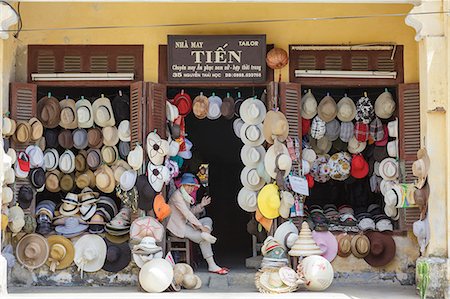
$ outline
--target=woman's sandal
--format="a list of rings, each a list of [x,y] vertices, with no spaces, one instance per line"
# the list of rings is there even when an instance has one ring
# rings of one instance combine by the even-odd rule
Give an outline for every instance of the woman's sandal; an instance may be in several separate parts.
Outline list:
[[[221,275],[225,275],[229,273],[229,269],[223,267],[223,268],[220,269],[215,271],[210,271],[208,272]]]

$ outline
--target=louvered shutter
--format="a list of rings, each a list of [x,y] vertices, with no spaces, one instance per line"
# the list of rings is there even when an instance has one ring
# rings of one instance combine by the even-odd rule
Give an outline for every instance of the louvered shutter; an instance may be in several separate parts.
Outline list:
[[[36,116],[37,98],[37,87],[35,84],[23,83],[11,83],[10,88],[10,117],[17,121],[27,121],[31,118]],[[22,186],[29,185],[29,180],[17,178],[12,188],[14,193],[14,200],[17,199],[18,192]],[[25,150],[28,144],[14,143],[13,139],[10,139],[11,142],[10,146],[15,149],[17,153]],[[34,202],[34,198],[29,208],[24,212],[34,215],[35,200]]]
[[[420,148],[420,107],[419,84],[400,84],[398,89],[399,121],[399,152],[401,164],[405,166],[400,168],[402,168],[402,181],[406,183],[413,183],[415,178],[412,173],[412,164],[417,158],[417,152]],[[400,210],[399,228],[404,231],[411,230],[414,222],[420,218],[420,210],[417,208],[406,208]]]
[[[143,82],[139,81],[131,84],[130,87],[130,121],[131,141],[130,143],[131,149],[135,149],[136,143],[142,144],[144,139],[143,140],[143,135],[144,105],[145,103],[143,95]]]
[[[147,107],[146,113],[147,117],[147,125],[146,134],[156,129],[158,134],[163,138],[166,138],[166,97],[166,86],[167,85],[149,82],[148,81],[146,91],[147,97],[147,101],[146,105]]]

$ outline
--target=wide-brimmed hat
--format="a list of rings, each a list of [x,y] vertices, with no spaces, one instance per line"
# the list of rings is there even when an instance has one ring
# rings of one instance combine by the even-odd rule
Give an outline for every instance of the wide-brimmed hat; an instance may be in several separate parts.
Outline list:
[[[255,167],[262,161],[264,161],[265,154],[266,154],[265,150],[263,146],[257,146],[255,147],[247,145],[244,145],[241,150],[240,156],[242,161],[245,166],[254,167]]]
[[[152,163],[148,163],[148,178],[149,182],[153,189],[157,192],[161,192],[162,188],[163,188],[164,184],[168,183],[170,179],[170,173],[167,167],[163,165],[153,165]]]
[[[110,242],[110,241],[106,240],[107,249],[105,262],[102,268],[107,271],[112,272],[118,272],[125,268],[130,263],[131,259],[131,251],[128,243],[116,244]]]
[[[59,169],[64,173],[69,173],[67,174],[74,172],[75,168],[75,156],[72,151],[68,150],[65,151],[65,152],[60,155],[59,162]]]
[[[387,158],[383,160],[382,160],[379,167],[380,176],[385,180],[396,180],[399,176],[399,172],[398,163],[395,159],[391,158]]]
[[[45,128],[55,128],[59,125],[60,121],[61,108],[59,102],[56,98],[50,96],[45,96],[38,101],[37,106],[37,117],[41,122]]]
[[[342,234],[337,235],[336,238],[338,245],[338,250],[337,254],[341,257],[347,257],[351,255],[351,244],[352,236],[346,233],[342,233]]]
[[[46,263],[50,268],[51,271],[59,270],[64,269],[69,267],[73,261],[75,253],[74,246],[70,240],[62,236],[53,235],[48,237],[47,239],[49,246],[49,256]]]
[[[89,128],[93,126],[94,120],[92,105],[89,100],[85,99],[83,97],[75,103],[77,117],[78,119],[78,127],[81,128]]]
[[[140,268],[149,260],[156,257],[162,257],[162,248],[156,245],[156,240],[152,237],[143,237],[139,244],[133,246],[132,252],[133,254],[133,259],[138,267]]]
[[[262,188],[257,197],[258,208],[263,216],[269,219],[274,219],[280,216],[279,210],[281,203],[278,186],[275,184],[268,184]]]
[[[170,286],[173,281],[174,275],[172,264],[168,261],[164,259],[160,258],[154,258],[143,265],[142,269],[139,273],[139,282],[142,287],[146,292],[153,293],[159,293],[165,291]]]
[[[99,190],[105,193],[110,193],[114,191],[115,185],[114,173],[110,167],[106,165],[102,165],[100,168],[95,171],[96,181],[96,185]]]
[[[127,159],[128,164],[135,170],[139,170],[142,166],[143,162],[143,155],[144,155],[142,146],[138,144],[137,144],[134,149],[129,152]]]
[[[101,269],[104,264],[106,259],[107,247],[105,241],[101,237],[96,235],[89,234],[81,237],[75,244],[75,254],[74,261],[81,273],[86,272],[95,272]]]
[[[255,212],[257,208],[257,192],[244,187],[239,191],[238,196],[238,204],[244,211],[251,212]]]
[[[102,155],[99,149],[94,149],[92,148],[88,150],[87,153],[86,161],[90,169],[94,170],[96,169],[101,165],[102,161]]]
[[[312,121],[311,125],[310,134],[313,139],[319,139],[325,136],[326,130],[326,122],[323,120],[318,116],[316,116]]]
[[[240,135],[240,137],[243,143],[247,145],[253,146],[257,146],[261,145],[264,141],[263,126],[262,124],[253,125],[246,123],[244,123],[241,128]]]
[[[416,185],[419,189],[423,187],[425,184],[428,174],[430,167],[430,159],[428,155],[427,150],[423,148],[424,149],[420,149],[417,153],[417,160],[413,163],[412,167],[412,171],[413,175],[417,177]]]
[[[337,106],[335,101],[331,96],[327,95],[320,102],[317,109],[318,109],[318,115],[323,121],[328,122],[329,122],[335,118],[337,114]]]
[[[209,102],[207,97],[202,94],[204,93],[199,93],[201,94],[194,98],[193,107],[192,109],[195,116],[199,119],[203,119],[207,117],[209,106]]]
[[[115,163],[119,158],[119,155],[118,150],[116,146],[106,146],[106,145],[102,147],[101,152],[102,159],[107,165],[111,165]]]
[[[115,119],[114,112],[112,108],[110,99],[106,98],[102,94],[101,97],[95,100],[92,106],[94,117],[94,121],[97,126],[104,127],[111,126],[115,126]]]
[[[29,123],[24,121],[18,121],[17,123],[16,130],[12,138],[13,138],[14,141],[18,143],[28,143],[31,139],[31,127]]]
[[[88,145],[90,148],[94,148],[98,149],[102,147],[103,143],[103,136],[101,128],[90,128],[88,131]]]
[[[183,89],[180,93],[176,94],[172,102],[178,109],[179,113],[179,115],[184,117],[190,113],[192,109],[192,101],[190,95],[186,93],[185,93]]]
[[[274,238],[276,241],[287,249],[292,247],[295,241],[297,240],[299,232],[297,228],[293,222],[291,221],[287,221],[278,226],[274,234]]]
[[[274,144],[274,137],[278,139],[280,142],[284,142],[288,136],[289,130],[289,125],[287,120],[285,116],[282,112],[270,110],[268,111],[264,120],[263,127],[263,131],[265,139],[269,144]]]
[[[161,241],[164,235],[165,230],[162,224],[154,218],[150,216],[146,216],[144,217],[140,217],[133,221],[130,228],[130,238],[135,242],[139,242],[145,237],[153,237],[157,242]]]
[[[67,129],[74,129],[78,127],[78,120],[76,106],[75,101],[72,99],[64,99],[59,102],[61,108],[59,125],[64,128]]]
[[[88,134],[86,130],[81,128],[78,128],[72,132],[73,143],[73,147],[80,150],[85,149],[88,145]]]
[[[49,245],[46,239],[42,235],[32,233],[24,236],[18,243],[16,247],[16,258],[22,265],[31,270],[41,267],[46,261],[48,257],[49,253]]]
[[[353,156],[351,163],[351,173],[352,177],[359,179],[363,178],[367,176],[369,171],[369,166],[367,162],[361,154],[357,154]]]
[[[370,241],[368,237],[366,235],[362,234],[357,234],[352,238],[351,245],[351,251],[354,256],[358,258],[363,258],[367,256],[370,252]]]
[[[336,239],[332,233],[328,231],[312,231],[312,236],[316,244],[319,246],[322,251],[322,256],[328,260],[329,262],[333,261],[336,256],[338,252],[338,243]]]
[[[250,98],[249,98],[242,102],[240,106],[239,111],[240,116],[246,124],[254,125],[261,124],[265,118],[266,114],[266,108],[263,102],[258,99],[254,97]]]
[[[268,149],[264,158],[265,167],[267,172],[271,177],[275,179],[278,171],[284,171],[284,177],[288,176],[292,166],[292,161],[290,157],[289,152],[287,148],[284,144],[277,142]]]
[[[28,122],[30,125],[31,129],[31,133],[30,140],[33,141],[38,141],[43,135],[44,128],[42,124],[37,118],[33,117]]]
[[[208,106],[207,118],[211,120],[214,120],[220,118],[221,114],[222,99],[214,94],[208,98],[209,105]]]
[[[375,114],[380,118],[384,119],[388,119],[392,116],[395,111],[396,107],[395,101],[393,99],[392,94],[388,91],[386,90],[385,92],[381,93],[378,97],[375,102]]]
[[[317,101],[314,96],[311,92],[311,90],[310,90],[305,94],[304,94],[301,100],[301,117],[305,119],[312,119],[317,113]]]
[[[352,136],[349,141],[348,144],[348,151],[353,154],[361,153],[366,147],[367,143],[368,142],[360,142],[354,137],[356,136]]]
[[[240,177],[242,185],[248,189],[253,191],[257,191],[261,189],[264,185],[265,183],[263,179],[259,176],[257,171],[256,168],[249,167],[245,167],[242,171]]]
[[[155,132],[150,132],[147,137],[147,153],[151,163],[155,165],[161,165],[164,163],[164,159],[167,155],[169,150],[169,143],[168,141],[163,139]]]
[[[366,232],[366,236],[369,238],[370,244],[370,253],[364,258],[366,262],[370,265],[374,267],[381,267],[386,265],[390,263],[395,256],[396,251],[396,247],[394,239],[388,234],[377,232],[371,231],[373,232]]]
[[[337,104],[337,117],[340,121],[345,122],[350,122],[355,118],[356,114],[356,106],[352,99],[346,96],[344,96]]]
[[[179,116],[179,112],[177,107],[168,101],[166,101],[166,119],[170,121],[170,122],[174,122]]]

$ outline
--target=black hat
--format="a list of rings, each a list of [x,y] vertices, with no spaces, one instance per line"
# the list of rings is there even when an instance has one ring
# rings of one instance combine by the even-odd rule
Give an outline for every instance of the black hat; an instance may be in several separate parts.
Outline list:
[[[32,169],[29,174],[29,179],[33,187],[39,190],[40,189],[44,186],[46,178],[45,175],[45,170],[44,172],[43,168],[34,168],[36,169]]]
[[[142,210],[147,211],[152,210],[153,206],[154,199],[157,193],[156,192],[152,187],[148,181],[148,180],[147,176],[143,175],[139,175],[136,182],[136,188],[138,192],[138,208]]]
[[[9,138],[3,138],[3,146],[5,153],[9,150],[10,146]]]
[[[31,187],[26,185],[24,185],[19,189],[18,198],[18,202],[20,206],[22,209],[26,209],[30,206],[33,199],[33,191]]]
[[[119,144],[118,149],[120,158],[124,160],[126,160],[130,151],[130,142],[128,142],[120,141]]]
[[[43,223],[38,223],[37,228],[37,232],[42,235],[47,235],[53,231],[51,223],[47,222],[41,222]]]
[[[114,118],[115,116],[116,123],[119,123],[123,120],[129,120],[130,118],[130,107],[129,103],[130,101],[128,96],[124,94],[120,95],[118,95],[114,98],[112,102],[112,106],[114,113]]]
[[[106,260],[102,268],[103,269],[110,272],[118,272],[127,267],[131,260],[131,251],[129,246],[127,242],[122,243],[118,244],[113,243],[105,239],[107,246]]]
[[[57,148],[59,145],[58,141],[59,131],[56,127],[55,129],[45,129],[44,131],[44,135],[46,142],[46,147],[49,148]]]

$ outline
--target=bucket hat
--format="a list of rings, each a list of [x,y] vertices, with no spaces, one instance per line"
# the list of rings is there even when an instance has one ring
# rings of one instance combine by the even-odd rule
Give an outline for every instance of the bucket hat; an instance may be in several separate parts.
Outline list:
[[[74,172],[75,168],[75,156],[72,151],[68,150],[67,150],[60,156],[59,161],[59,168],[61,171],[61,172],[69,174],[70,173]]]
[[[75,250],[72,242],[68,239],[62,236],[53,235],[48,237],[47,239],[49,246],[49,256],[46,262],[52,272],[55,272],[55,270],[59,270],[67,268],[72,264],[74,258]]]
[[[121,121],[117,129],[117,134],[120,140],[121,141],[126,142],[130,142],[131,140],[130,123],[128,120],[124,120],[122,121]]]
[[[87,151],[87,155],[86,160],[88,167],[93,170],[97,169],[100,166],[102,162],[102,157],[101,153],[99,149],[92,149],[92,148]]]
[[[208,104],[208,109],[207,118],[211,120],[215,120],[219,118],[220,118],[221,114],[222,99],[214,94],[208,98],[209,106]]]
[[[18,143],[28,143],[31,139],[31,127],[29,123],[24,121],[18,121],[17,123],[16,130],[12,138],[13,138],[14,141]]]
[[[301,100],[301,117],[305,119],[311,119],[315,117],[317,113],[317,101],[314,96],[311,92],[311,90],[310,90],[305,94],[304,94]]]
[[[229,93],[227,93],[227,95],[222,101],[221,109],[221,113],[224,118],[228,120],[232,119],[234,116],[234,98],[231,97]]]
[[[338,243],[336,239],[332,233],[328,231],[313,231],[312,236],[315,242],[323,252],[321,256],[325,257],[330,263],[334,260],[337,255],[338,249]]]
[[[316,139],[320,139],[325,136],[326,130],[326,122],[323,120],[318,116],[317,116],[312,120],[310,132],[312,138]]]
[[[262,123],[265,118],[266,114],[266,108],[263,102],[253,97],[249,98],[242,102],[239,109],[239,114],[242,119],[246,124],[251,125],[257,125]]]
[[[107,146],[114,146],[119,142],[119,138],[118,129],[114,126],[105,126],[107,127],[103,127],[102,132],[103,140],[103,144]]]
[[[94,117],[93,112],[92,105],[89,100],[85,99],[83,97],[75,103],[77,119],[78,119],[78,127],[87,129],[92,127],[94,123]]]
[[[279,209],[281,204],[278,185],[274,184],[269,184],[264,186],[258,194],[257,199],[257,204],[259,210],[263,216],[269,219],[274,219],[280,216]]]
[[[318,106],[318,115],[323,121],[328,122],[329,122],[335,118],[337,114],[337,106],[335,101],[331,96],[327,95],[320,102]]]
[[[261,161],[264,161],[265,154],[266,154],[265,150],[263,146],[259,146],[253,147],[248,145],[244,145],[241,150],[240,157],[241,155],[241,159],[245,166],[254,167],[258,165]]]
[[[387,158],[383,160],[382,160],[379,167],[380,176],[385,180],[395,180],[399,177],[399,173],[398,164],[396,160],[392,158]]]
[[[194,114],[198,119],[202,119],[206,118],[208,113],[209,107],[209,102],[207,97],[203,95],[202,91],[198,96],[194,98],[193,107],[192,109]]]
[[[107,247],[105,241],[100,237],[96,235],[89,234],[81,237],[74,245],[75,249],[75,254],[74,261],[80,270],[83,276],[83,272],[95,272],[101,269],[104,264],[106,259]]]
[[[46,261],[48,257],[49,253],[49,246],[47,240],[39,234],[32,233],[24,236],[18,243],[16,247],[16,257],[20,264],[31,270],[41,267]]]
[[[244,123],[241,128],[240,135],[240,137],[243,143],[247,145],[254,146],[258,146],[263,144],[264,140],[263,128],[262,124],[253,125],[246,123]]]
[[[347,179],[350,175],[351,166],[352,158],[349,153],[345,152],[339,152],[334,154],[333,154],[328,161],[328,166],[330,170],[329,174],[330,178],[339,181],[343,181]]]
[[[352,238],[351,245],[351,251],[354,256],[358,258],[363,258],[367,256],[370,252],[370,241],[368,237],[366,235],[362,234],[357,234]]]
[[[38,101],[37,106],[37,117],[41,122],[45,128],[55,128],[59,125],[60,121],[61,109],[59,102],[57,99],[51,96],[45,96]]]
[[[264,158],[264,162],[266,171],[271,177],[275,179],[278,171],[284,171],[284,177],[288,176],[291,170],[292,166],[292,161],[290,157],[289,152],[287,148],[284,144],[277,142],[268,149]]]
[[[104,127],[111,126],[115,126],[115,119],[114,112],[112,108],[110,99],[106,98],[102,94],[101,97],[95,100],[92,106],[94,117],[94,121],[97,126]]]
[[[324,155],[318,155],[317,158],[312,164],[310,173],[312,177],[313,177],[315,181],[323,183],[328,181],[330,178],[330,174],[331,170],[328,165],[328,161],[330,157],[330,156],[326,154]]]
[[[263,125],[263,131],[265,139],[269,144],[274,144],[274,137],[277,138],[279,142],[284,142],[288,136],[289,130],[289,125],[287,120],[285,116],[282,112],[270,110],[266,114]]]
[[[257,194],[259,194],[255,191],[250,190],[244,187],[239,191],[238,196],[238,204],[244,211],[251,212],[255,212],[257,207]]]
[[[46,170],[49,171],[55,170],[58,166],[59,162],[59,155],[58,151],[54,148],[49,148],[45,150],[44,155],[44,165]]]
[[[357,112],[355,118],[356,122],[361,122],[365,124],[370,124],[374,116],[374,109],[372,104],[367,96],[363,96],[357,101],[356,106]]]
[[[337,117],[340,121],[345,122],[350,122],[355,118],[356,114],[356,106],[352,99],[346,96],[344,96],[337,104]]]
[[[370,253],[364,258],[366,262],[370,265],[374,267],[381,267],[386,265],[390,263],[395,256],[396,248],[395,242],[392,237],[392,236],[378,232],[366,232],[365,234],[369,239],[371,245],[370,248]]]
[[[102,147],[103,143],[103,136],[102,131],[101,129],[97,127],[98,128],[90,128],[88,131],[88,144],[89,148],[91,148],[98,149]]]
[[[174,122],[179,116],[179,112],[177,107],[169,102],[170,101],[166,101],[166,119],[170,121],[170,122]]]
[[[138,198],[138,205],[139,209],[146,211],[148,211],[152,209],[156,192],[152,187],[146,175],[142,174],[137,177],[136,184],[136,188],[138,192],[139,197]]]
[[[161,192],[162,189],[164,185],[168,183],[170,179],[170,173],[167,167],[163,165],[153,165],[152,163],[148,163],[148,180],[153,189],[157,192]]]
[[[31,128],[31,133],[30,140],[33,141],[38,141],[43,135],[44,128],[42,124],[37,118],[33,117],[28,122]]]
[[[393,99],[392,94],[388,91],[386,89],[386,91],[380,94],[377,98],[375,102],[375,114],[380,118],[384,119],[388,119],[392,116],[395,111],[396,107],[395,101]]]
[[[99,190],[105,193],[110,193],[114,191],[115,186],[115,182],[114,175],[112,170],[109,166],[105,165],[103,165],[95,171],[96,181],[96,185]]]
[[[186,93],[185,93],[183,89],[180,93],[176,94],[173,100],[172,99],[172,104],[176,106],[178,108],[179,114],[180,116],[184,117],[188,115],[191,112],[192,108],[192,101],[190,95]]]
[[[131,251],[128,243],[116,244],[110,242],[110,241],[106,240],[107,250],[106,255],[106,259],[102,269],[106,271],[115,273],[120,271],[127,267],[131,260]]]
[[[161,223],[154,218],[150,216],[146,216],[144,217],[140,217],[133,221],[130,228],[130,239],[136,242],[140,242],[146,237],[153,237],[158,243],[162,240],[164,233],[164,228]]]
[[[60,120],[59,124],[62,128],[67,129],[74,129],[78,127],[78,120],[76,106],[75,101],[72,99],[67,98],[67,99],[62,100],[59,102],[61,109],[60,116]]]

